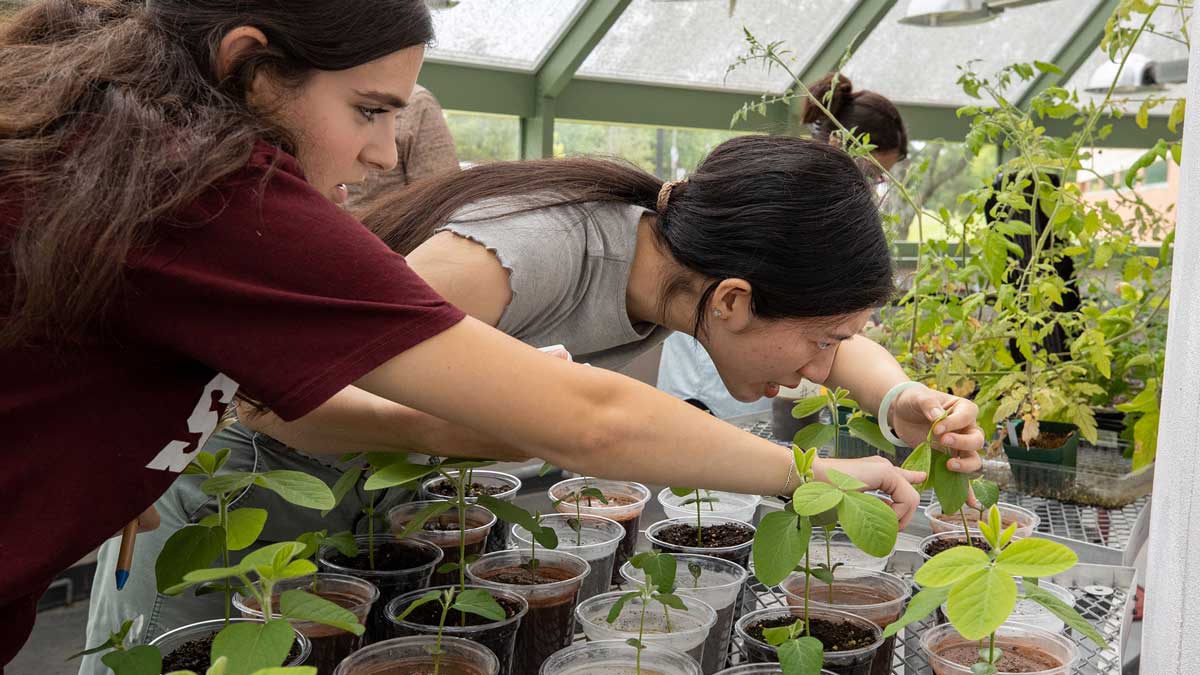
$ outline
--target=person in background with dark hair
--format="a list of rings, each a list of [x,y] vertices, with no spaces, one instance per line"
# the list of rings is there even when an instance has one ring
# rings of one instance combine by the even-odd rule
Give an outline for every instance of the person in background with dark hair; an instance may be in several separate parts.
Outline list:
[[[727,418],[769,410],[772,404],[767,398],[748,402],[731,395],[718,369],[700,343],[683,333],[675,333],[665,340],[658,374],[657,387],[721,418]],[[876,145],[872,156],[888,171],[907,157],[908,145],[907,132],[897,109],[888,99],[872,91],[854,91],[850,80],[832,73],[808,87],[813,95],[822,102],[844,127],[860,135],[869,134],[871,144]],[[839,144],[834,132],[837,128],[811,100],[806,100],[802,113],[801,122],[809,126],[814,139],[835,145]],[[872,180],[882,179],[873,165],[866,165],[865,170]],[[796,265],[794,272],[800,277],[807,268],[801,263]]]

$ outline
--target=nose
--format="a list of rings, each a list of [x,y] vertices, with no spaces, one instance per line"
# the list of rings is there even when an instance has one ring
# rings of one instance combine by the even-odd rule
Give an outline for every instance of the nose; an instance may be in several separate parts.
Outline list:
[[[826,380],[832,368],[834,358],[837,351],[836,349],[819,350],[810,361],[801,368],[798,372],[802,377],[812,382],[820,383]]]
[[[398,150],[395,135],[394,124],[377,124],[378,129],[373,131],[360,155],[360,160],[374,171],[389,171],[395,168],[398,162]]]

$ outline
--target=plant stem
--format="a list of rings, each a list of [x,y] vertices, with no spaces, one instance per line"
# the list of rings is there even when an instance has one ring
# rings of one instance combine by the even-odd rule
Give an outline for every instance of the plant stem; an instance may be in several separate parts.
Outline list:
[[[805,579],[804,602],[804,618],[805,634],[811,636],[811,630],[809,616],[809,603],[810,591],[811,571],[810,555],[806,551],[805,558]]]
[[[579,496],[577,492],[575,501],[576,507],[576,546],[582,546],[582,516]]]
[[[465,488],[466,472],[460,471],[458,475],[457,504],[459,515],[459,565],[458,570],[460,591],[465,591],[466,543],[465,531],[467,527],[467,505],[465,501]],[[463,620],[465,626],[465,614]]]
[[[443,607],[436,638],[434,660],[434,675],[438,675],[440,666],[440,661],[442,650],[442,636],[448,613],[452,604],[454,589],[451,588],[446,591],[446,595],[443,599]]]
[[[639,628],[638,646],[636,650],[636,671],[637,675],[641,675],[640,660],[643,645],[646,610],[649,600],[643,591]]]
[[[663,604],[664,615],[667,633],[673,632],[671,626],[669,615],[669,609],[667,605]]]
[[[996,634],[993,632],[989,637],[989,663],[995,666],[995,646]]]
[[[961,509],[959,512],[963,523],[964,531],[966,537],[968,546],[973,546],[971,535],[969,529],[968,522],[965,515],[965,510]]]
[[[701,518],[702,510],[702,505],[700,499],[700,491],[698,488],[694,493],[696,501],[696,512],[697,518],[696,525],[697,547],[702,548],[703,546],[702,529],[702,522]]]
[[[374,536],[375,504],[376,492],[372,491],[367,509],[368,521],[368,549],[369,567],[373,572],[375,569],[375,543]]]
[[[829,528],[824,528],[826,555],[826,565],[831,577],[833,573],[833,569],[831,551],[831,533]],[[829,602],[832,605],[834,601],[832,583],[827,584],[828,588]]]
[[[218,497],[219,519],[221,526],[224,531],[225,541],[222,542],[222,556],[223,566],[227,568],[230,567],[230,562],[228,542],[229,519],[228,512],[229,500],[228,495],[222,495]],[[232,588],[230,580],[227,576],[224,582],[224,594],[225,598],[224,607],[224,615],[225,625],[229,624],[231,617]],[[269,615],[264,616],[269,620]]]

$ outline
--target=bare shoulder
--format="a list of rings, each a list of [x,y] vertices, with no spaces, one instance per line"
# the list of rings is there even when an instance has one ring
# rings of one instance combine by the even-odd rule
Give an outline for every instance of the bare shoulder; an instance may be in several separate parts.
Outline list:
[[[494,252],[490,251],[481,243],[449,231],[444,231],[436,234],[416,248],[407,258],[408,263],[419,275],[445,298],[472,316],[495,327],[512,297],[508,271],[503,267]]]

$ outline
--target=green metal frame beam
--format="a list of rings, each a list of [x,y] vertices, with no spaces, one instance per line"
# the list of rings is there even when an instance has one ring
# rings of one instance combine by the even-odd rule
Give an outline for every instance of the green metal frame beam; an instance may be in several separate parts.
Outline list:
[[[814,57],[798,75],[800,82],[807,84],[817,80],[837,68],[844,54],[848,51],[856,50],[895,5],[897,0],[860,0],[816,51]],[[791,117],[798,120],[804,99],[798,98],[791,102]],[[795,88],[793,84],[789,91]]]
[[[1035,96],[1049,87],[1067,83],[1071,78],[1096,50],[1104,34],[1106,23],[1119,4],[1121,0],[1104,0],[1092,9],[1086,17],[1075,34],[1059,51],[1050,62],[1062,69],[1062,74],[1042,73],[1031,82],[1027,90],[1017,102],[1017,107],[1026,108]]]

